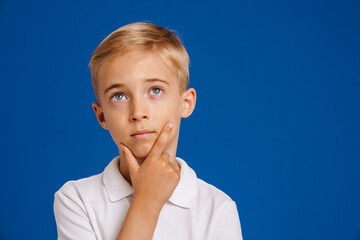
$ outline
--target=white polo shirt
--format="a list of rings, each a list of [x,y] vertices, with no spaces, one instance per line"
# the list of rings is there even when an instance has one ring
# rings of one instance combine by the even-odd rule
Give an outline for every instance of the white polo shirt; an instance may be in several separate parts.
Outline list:
[[[58,234],[58,239],[101,240],[116,240],[133,197],[133,188],[123,177],[118,169],[119,163],[119,157],[115,157],[101,174],[96,175],[75,181],[70,181],[65,184],[55,193],[54,210]],[[190,239],[201,240],[241,240],[242,236],[239,218],[235,202],[223,192],[198,178],[193,170],[180,158],[176,158],[181,167],[180,180],[170,199],[164,205],[160,213],[155,231],[152,240],[186,240]]]

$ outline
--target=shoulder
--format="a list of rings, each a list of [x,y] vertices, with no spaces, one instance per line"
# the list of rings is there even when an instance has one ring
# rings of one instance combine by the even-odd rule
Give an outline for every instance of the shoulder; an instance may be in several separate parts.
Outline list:
[[[206,182],[202,179],[198,178],[194,170],[181,158],[177,157],[177,159],[181,167],[181,177],[179,187],[187,190],[183,190],[179,189],[182,194],[186,193],[187,196],[181,196],[181,198],[190,198],[195,200],[196,207],[202,209],[207,209],[211,208],[221,212],[221,208],[223,208],[227,205],[235,203],[228,195],[213,185]]]
[[[197,219],[195,222],[202,223],[198,226],[206,232],[204,239],[236,239],[242,239],[240,222],[236,204],[231,198],[231,197],[221,190],[213,185],[201,179],[196,177],[196,191],[194,204],[192,207],[192,211],[194,211]]]
[[[204,181],[204,180],[197,178],[197,181],[200,193],[206,195],[210,196],[208,197],[213,197],[213,198],[225,201],[232,201],[232,199],[224,192],[213,185]]]
[[[225,208],[229,205],[234,204],[234,201],[224,192],[213,185],[208,183],[203,180],[198,178],[197,180],[198,190],[198,201],[202,203],[200,204],[205,204],[210,205],[214,208],[215,208],[219,211],[220,211]]]
[[[102,181],[102,174],[95,175],[77,180],[72,180],[65,183],[54,195],[54,202],[53,206],[59,239],[94,239],[97,234],[96,224],[93,225],[94,208],[92,207],[99,205],[99,199],[102,199],[101,189]]]
[[[209,220],[207,228],[208,236],[209,239],[227,239],[231,240],[236,239],[242,239],[240,221],[236,204],[228,195],[219,189],[212,185],[198,178],[198,202],[197,200],[198,210],[203,219],[205,217]]]
[[[70,198],[74,201],[76,199],[80,199],[84,200],[84,198],[88,198],[90,199],[101,191],[102,187],[102,177],[103,173],[84,178],[76,180],[71,180],[65,183],[55,194],[55,198],[58,197],[65,197]]]

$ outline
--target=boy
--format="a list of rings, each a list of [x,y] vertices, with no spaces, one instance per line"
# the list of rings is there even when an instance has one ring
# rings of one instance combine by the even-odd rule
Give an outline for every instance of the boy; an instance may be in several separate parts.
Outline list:
[[[214,187],[197,178],[195,172],[181,159],[176,157],[176,153],[181,119],[190,116],[195,107],[196,93],[192,87],[188,89],[189,73],[189,57],[183,45],[174,33],[160,26],[146,23],[133,23],[118,29],[102,41],[93,54],[90,63],[93,87],[98,103],[93,103],[92,107],[101,126],[109,131],[119,150],[119,155],[112,160],[102,173],[88,178],[68,182],[55,193],[54,210],[59,239],[127,239],[182,239],[242,239],[239,219],[235,202],[224,193]]]

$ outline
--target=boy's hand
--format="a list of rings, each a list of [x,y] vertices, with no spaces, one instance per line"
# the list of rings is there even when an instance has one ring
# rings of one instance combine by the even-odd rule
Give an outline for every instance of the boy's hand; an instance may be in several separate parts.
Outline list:
[[[167,123],[155,142],[148,155],[141,166],[140,166],[130,150],[126,146],[122,145],[124,156],[128,167],[133,188],[134,188],[134,198],[150,207],[151,207],[160,212],[163,206],[170,197],[175,189],[180,179],[180,170],[176,159],[171,159],[169,153],[163,151],[168,142],[173,126],[171,123]]]

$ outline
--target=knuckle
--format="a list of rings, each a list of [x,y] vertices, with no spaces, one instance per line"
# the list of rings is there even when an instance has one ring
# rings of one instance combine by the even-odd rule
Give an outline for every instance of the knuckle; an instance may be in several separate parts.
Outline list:
[[[160,158],[155,161],[152,162],[158,167],[166,167],[166,163],[167,163],[166,159],[165,159],[162,157]]]
[[[178,172],[177,169],[171,164],[168,165],[168,170],[169,174],[176,177],[176,176],[180,176],[179,170]]]
[[[170,154],[167,152],[163,152],[162,154],[162,158],[166,160],[169,160],[170,158]]]
[[[174,181],[179,181],[180,179],[180,175],[178,171],[177,173],[177,171],[173,169],[172,174],[171,176]]]
[[[172,175],[174,172],[174,168],[169,164],[167,167],[167,172]]]

